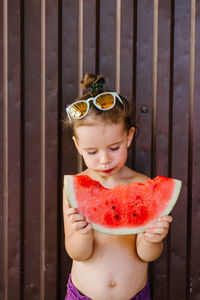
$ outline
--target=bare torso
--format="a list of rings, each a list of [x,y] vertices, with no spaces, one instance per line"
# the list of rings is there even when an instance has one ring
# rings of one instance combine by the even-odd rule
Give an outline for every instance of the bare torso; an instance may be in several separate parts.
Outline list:
[[[95,300],[107,300],[111,299],[116,300],[126,300],[130,299],[140,291],[145,285],[147,278],[147,269],[148,265],[137,256],[135,244],[136,242],[136,235],[124,236],[115,236],[94,232],[94,249],[91,257],[85,261],[73,261],[72,272],[72,281],[74,284],[82,293]]]
[[[148,264],[139,258],[136,252],[136,235],[115,235],[104,234],[94,231],[94,246],[92,254],[89,259],[82,261],[73,260],[72,268],[71,272],[73,285],[74,284],[80,292],[94,300],[129,300],[144,288],[147,280],[147,272]],[[117,184],[128,184],[135,181],[143,182],[147,181],[147,177],[140,174],[125,167],[125,175],[123,180],[121,179],[117,182],[112,183],[100,182],[108,188],[112,188]],[[82,174],[90,175],[86,169]]]

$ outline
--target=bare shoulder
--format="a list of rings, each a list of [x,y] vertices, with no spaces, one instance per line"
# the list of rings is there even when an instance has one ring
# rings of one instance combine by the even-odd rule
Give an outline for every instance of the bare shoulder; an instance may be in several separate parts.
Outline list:
[[[135,182],[139,182],[144,183],[150,178],[146,175],[138,172],[135,172],[135,174],[133,178],[134,183]]]
[[[127,181],[128,184],[134,182],[146,183],[145,182],[150,178],[147,175],[140,173],[128,168],[128,181],[127,179],[128,183]]]

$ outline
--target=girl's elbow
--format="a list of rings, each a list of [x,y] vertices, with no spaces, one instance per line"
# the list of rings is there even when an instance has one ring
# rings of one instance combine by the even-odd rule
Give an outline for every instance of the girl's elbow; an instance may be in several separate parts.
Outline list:
[[[80,249],[74,249],[70,248],[70,246],[66,244],[65,245],[65,249],[68,255],[72,260],[79,261],[84,261],[88,260],[91,256],[92,254],[92,250],[90,251],[86,250],[88,251],[80,251]]]
[[[153,262],[159,258],[161,256],[159,255],[157,256],[139,256],[142,261],[148,263]]]
[[[152,248],[144,249],[146,248],[139,247],[137,250],[137,254],[139,258],[143,261],[148,263],[156,260],[161,256],[163,249],[163,244],[162,242],[157,244],[152,244]]]
[[[87,254],[81,253],[70,253],[68,250],[67,252],[68,254],[71,259],[77,261],[81,262],[84,261],[88,260],[91,256],[91,254],[88,255],[88,252]]]

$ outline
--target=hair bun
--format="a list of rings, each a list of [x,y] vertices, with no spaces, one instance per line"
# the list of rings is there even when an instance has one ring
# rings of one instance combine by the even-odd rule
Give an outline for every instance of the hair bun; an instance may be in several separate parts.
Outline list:
[[[87,88],[88,89],[92,86],[99,82],[105,83],[105,79],[104,77],[100,75],[96,75],[91,73],[86,73],[84,77],[80,82],[82,86],[83,89]]]

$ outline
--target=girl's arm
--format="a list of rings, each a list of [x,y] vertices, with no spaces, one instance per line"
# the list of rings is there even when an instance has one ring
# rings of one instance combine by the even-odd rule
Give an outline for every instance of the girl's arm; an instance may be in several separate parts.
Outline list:
[[[65,243],[65,247],[68,254],[73,260],[82,261],[87,260],[91,255],[93,251],[93,231],[90,224],[88,224],[84,217],[84,216],[78,213],[77,209],[73,208],[69,208],[68,202],[65,193],[63,189],[63,213],[64,221]]]
[[[170,224],[173,220],[171,216],[164,216],[160,218],[159,217],[158,221],[152,224],[147,228],[145,232],[137,235],[136,246],[138,256],[144,261],[149,262],[156,260],[161,254],[163,249],[163,239],[167,236],[169,229]]]

